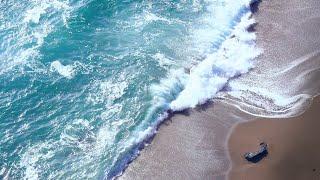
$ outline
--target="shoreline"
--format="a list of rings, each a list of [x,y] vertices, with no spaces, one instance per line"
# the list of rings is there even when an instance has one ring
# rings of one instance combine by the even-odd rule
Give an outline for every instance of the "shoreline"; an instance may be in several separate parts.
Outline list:
[[[319,174],[320,162],[317,158],[316,151],[319,150],[320,145],[312,140],[318,135],[315,129],[319,123],[317,119],[320,115],[316,110],[320,108],[320,97],[318,96],[320,92],[320,82],[318,77],[320,77],[320,56],[319,52],[320,46],[320,40],[315,30],[320,29],[320,2],[315,0],[310,0],[303,2],[295,0],[279,1],[263,1],[259,6],[259,11],[254,16],[258,23],[257,28],[257,43],[264,48],[265,51],[260,60],[265,63],[260,66],[265,66],[270,67],[269,63],[276,63],[275,67],[280,66],[284,63],[293,64],[284,70],[285,74],[277,75],[279,80],[274,79],[275,85],[279,87],[283,84],[288,86],[289,90],[291,86],[296,87],[292,90],[297,92],[292,94],[308,94],[313,96],[312,101],[306,106],[300,106],[301,113],[296,114],[292,117],[270,118],[257,117],[254,121],[250,121],[236,124],[232,129],[228,141],[228,147],[231,164],[228,176],[230,180],[247,179],[245,180],[256,179],[319,179]],[[256,151],[260,142],[265,141],[269,146],[269,154],[267,157],[256,164],[248,163],[243,157],[243,153],[251,151]],[[266,80],[272,80],[272,78],[267,77]]]
[[[244,118],[249,120],[253,117],[244,113],[235,107],[233,107],[217,99],[196,108],[187,110],[182,113],[176,113],[171,118],[167,119],[160,125],[157,133],[153,138],[150,144],[146,146],[142,149],[141,153],[136,159],[131,162],[122,175],[119,176],[118,179],[147,179],[151,177],[154,179],[213,179],[225,179],[230,165],[228,160],[227,141],[231,127]]]
[[[188,108],[181,111],[177,111],[167,110],[168,117],[159,122],[155,128],[155,133],[149,136],[136,146],[139,151],[135,151],[133,158],[130,158],[124,166],[123,171],[115,176],[114,177],[118,179],[140,179],[146,174],[146,178],[156,173],[157,168],[150,169],[155,166],[154,159],[151,154],[157,153],[160,154],[167,150],[160,145],[167,145],[167,143],[162,140],[167,138],[165,134],[181,137],[175,139],[171,146],[176,146],[180,144],[183,146],[197,146],[200,141],[210,147],[211,149],[201,147],[193,152],[188,152],[188,147],[183,147],[184,149],[185,157],[181,158],[187,163],[189,163],[189,157],[197,154],[193,153],[197,151],[199,157],[194,158],[194,165],[190,166],[180,163],[174,162],[176,167],[170,169],[174,170],[181,169],[179,170],[191,169],[194,167],[203,167],[204,170],[201,170],[178,175],[176,178],[180,178],[187,179],[191,177],[199,178],[199,174],[203,179],[212,177],[222,179],[224,179],[228,170],[230,163],[227,159],[226,143],[230,128],[238,121],[242,121],[243,117],[251,118],[252,116],[244,114],[242,111],[221,101],[219,97],[212,99],[208,99],[204,104],[198,105],[194,108]],[[191,139],[185,138],[189,135],[184,132],[175,133],[181,130],[181,127],[191,127],[192,125],[196,128],[203,128],[197,133],[195,129],[191,131],[193,136],[198,136],[196,141],[190,143]],[[252,14],[257,11],[258,5],[262,0],[255,0],[250,3],[251,16],[246,16],[251,20]],[[159,179],[173,177],[174,171],[165,170],[168,174],[152,179]],[[212,129],[200,127],[205,124],[209,126],[214,126],[215,131],[210,139],[208,135]],[[242,30],[252,33],[254,30],[255,22]],[[207,161],[219,161],[219,163],[215,164],[208,162],[207,165],[202,166],[203,161]],[[160,169],[169,164],[161,163],[160,164],[156,164]],[[171,160],[175,158],[164,154],[165,159]],[[188,125],[181,121],[182,119],[192,121]],[[137,174],[139,169],[145,171],[141,175]],[[180,150],[172,147],[175,154]],[[203,122],[197,124],[196,119],[202,120]],[[236,35],[232,35],[227,39],[233,39]],[[216,122],[211,122],[210,117],[215,119]],[[208,159],[207,154],[214,154]],[[219,113],[214,109],[222,109]],[[235,79],[241,75],[238,75],[230,80]],[[203,131],[205,135],[199,135]],[[223,92],[225,87],[223,87],[221,91]],[[231,110],[235,112],[225,112]],[[142,166],[147,167],[147,171]],[[182,138],[183,143],[179,142]],[[202,151],[211,151],[209,152],[200,152]],[[229,118],[221,118],[224,116]],[[234,117],[238,115],[238,119]],[[213,143],[209,141],[217,141]],[[242,16],[246,21],[245,16]],[[258,48],[256,52],[260,51]],[[220,152],[216,154],[217,150]],[[171,128],[173,130],[167,130]]]
[[[152,137],[151,143],[143,148],[137,158],[132,161],[118,179],[144,179],[152,177],[152,179],[226,179],[233,165],[233,159],[229,157],[228,141],[235,129],[240,125],[249,121],[254,122],[258,117],[247,113],[234,106],[224,102],[223,98],[221,99],[214,99],[206,104],[198,107],[194,109],[190,109],[184,113],[177,113],[160,124],[156,135]],[[291,1],[287,0],[282,2],[272,1],[257,1],[260,6],[255,6],[252,12],[254,12],[253,16],[257,23],[254,27],[250,27],[250,30],[255,30],[257,37],[257,45],[265,50],[262,56],[258,58],[256,68],[235,80],[238,81],[256,85],[256,81],[268,81],[272,84],[264,84],[268,90],[268,86],[272,86],[271,90],[277,92],[277,86],[285,89],[287,94],[294,96],[301,94],[308,94],[311,96],[318,94],[320,89],[320,73],[319,69],[320,65],[319,56],[320,38],[312,25],[313,21],[303,21],[303,24],[299,24],[295,27],[289,27],[296,25],[292,21],[305,20],[304,15],[288,17],[282,15],[281,12],[290,14],[294,11],[298,11],[300,3],[298,0]],[[295,62],[304,56],[308,57],[287,71],[272,77],[269,76],[275,68],[286,67],[285,65]],[[315,0],[310,0],[304,4],[311,6],[320,4]],[[317,5],[310,9],[316,11],[314,15],[318,15]],[[302,36],[298,36],[302,33],[308,33],[308,37]],[[284,31],[285,29],[292,28],[293,32]],[[292,87],[289,91],[285,86]],[[301,79],[291,79],[297,76]],[[283,11],[287,6],[291,7]],[[300,47],[294,44],[300,43]],[[300,110],[306,107],[300,106]],[[305,55],[314,54],[311,56]]]
[[[320,159],[317,153],[320,149],[320,143],[317,143],[316,138],[320,133],[317,128],[320,126],[320,122],[317,117],[319,117],[320,113],[317,111],[320,107],[320,97],[318,96],[313,99],[311,106],[307,107],[305,112],[296,117],[284,118],[257,118],[256,120],[238,124],[233,129],[228,141],[228,148],[231,160],[232,160],[232,168],[230,168],[228,176],[230,180],[236,180],[240,179],[251,180],[259,179],[264,180],[272,179],[276,180],[289,179],[316,179],[320,178]],[[258,163],[249,163],[244,159],[243,154],[249,151],[256,151],[260,142],[266,142],[268,145],[268,150],[269,154]]]

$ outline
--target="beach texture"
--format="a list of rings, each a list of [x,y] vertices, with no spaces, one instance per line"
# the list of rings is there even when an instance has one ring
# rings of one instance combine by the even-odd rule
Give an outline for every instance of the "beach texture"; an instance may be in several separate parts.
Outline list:
[[[252,121],[258,117],[243,112],[234,107],[229,101],[222,98],[203,108],[189,110],[188,114],[177,114],[172,117],[161,127],[151,144],[142,151],[140,156],[128,167],[120,179],[226,179],[228,170],[233,163],[230,178],[233,179],[264,179],[272,179],[276,178],[280,179],[309,177],[313,178],[319,167],[316,162],[316,158],[300,171],[294,171],[305,163],[313,156],[318,156],[312,148],[317,146],[316,141],[317,115],[320,116],[316,109],[319,105],[319,99],[316,99],[311,109],[301,116],[288,121],[284,119],[268,119]],[[256,66],[252,71],[231,82],[248,84],[253,88],[260,86],[272,92],[281,93],[294,97],[299,96],[310,97],[302,103],[297,103],[289,108],[272,111],[262,114],[269,117],[276,116],[282,117],[301,114],[310,104],[310,98],[318,94],[320,89],[319,56],[320,38],[319,34],[320,24],[320,2],[316,0],[301,1],[295,0],[277,1],[272,0],[263,2],[253,9],[257,24],[252,30],[256,31],[258,46],[263,48],[263,54],[257,59]],[[265,141],[270,144],[270,155],[257,166],[248,164],[242,157],[244,152],[257,150],[260,141]],[[308,148],[306,159],[301,155],[304,147]],[[227,144],[229,144],[230,155],[232,163],[228,159]],[[296,157],[291,160],[292,166],[285,167],[291,157]],[[226,143],[232,129],[230,142]],[[223,91],[221,97],[229,97]],[[312,125],[310,134],[305,134]],[[268,104],[265,100],[261,105]],[[295,174],[301,172],[301,177]]]
[[[230,165],[227,158],[228,154],[226,147],[226,143],[229,131],[233,124],[245,117],[251,118],[239,110],[215,100],[214,105],[208,105],[202,109],[193,109],[185,114],[176,114],[165,122],[160,128],[157,134],[149,146],[143,149],[139,157],[131,163],[124,173],[119,179],[209,179],[224,179]]]
[[[230,179],[236,180],[241,179],[271,179],[275,180],[290,179],[294,180],[307,179],[314,180],[320,178],[319,168],[320,168],[318,154],[320,145],[317,139],[319,135],[319,110],[320,100],[318,96],[313,102],[311,106],[304,113],[297,117],[285,118],[262,118],[251,122],[239,124],[234,130],[230,137],[229,144],[230,155],[233,162],[233,167],[230,173]],[[263,1],[260,5],[255,17],[259,23],[257,27],[258,43],[263,46],[265,50],[262,58],[273,60],[272,62],[281,64],[299,59],[301,63],[298,64],[291,69],[292,73],[288,73],[283,83],[287,85],[296,80],[300,76],[305,75],[303,79],[300,79],[300,87],[295,90],[301,93],[307,92],[311,95],[317,95],[320,91],[319,74],[320,55],[319,57],[320,41],[319,37],[320,21],[320,2],[315,0],[303,1],[297,1]],[[263,141],[269,144],[269,156],[257,164],[251,164],[245,161],[243,157],[244,152],[254,151],[258,148],[258,144]],[[307,107],[301,107],[302,110]]]
[[[297,117],[281,119],[259,119],[251,122],[239,124],[234,130],[229,141],[229,145],[230,155],[233,161],[233,167],[229,177],[230,180],[284,180],[288,179],[293,180],[316,180],[320,178],[320,157],[318,153],[320,150],[320,144],[318,140],[320,123],[319,118],[320,98],[318,97],[313,102],[310,108],[304,113]],[[256,151],[260,142],[264,142],[268,143],[269,150],[269,154],[267,157],[256,164],[250,163],[243,158],[243,154],[249,151]]]

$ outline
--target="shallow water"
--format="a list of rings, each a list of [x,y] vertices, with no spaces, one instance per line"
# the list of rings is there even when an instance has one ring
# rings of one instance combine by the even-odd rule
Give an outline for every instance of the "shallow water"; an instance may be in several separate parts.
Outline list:
[[[13,0],[5,0],[0,3],[0,135],[0,175],[18,179],[84,179],[111,178],[118,174],[137,152],[139,143],[154,131],[155,126],[166,116],[165,111],[169,109],[180,110],[200,104],[213,97],[225,86],[229,79],[247,72],[253,67],[252,59],[261,53],[255,47],[255,34],[246,32],[246,28],[255,22],[250,17],[249,0],[183,0],[177,1],[159,0],[155,1],[147,0],[107,1],[91,0],[48,0],[44,1],[30,0],[19,1]]]

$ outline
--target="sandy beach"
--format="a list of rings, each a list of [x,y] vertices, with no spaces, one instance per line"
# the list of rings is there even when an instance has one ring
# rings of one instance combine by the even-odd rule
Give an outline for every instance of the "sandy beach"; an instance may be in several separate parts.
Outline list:
[[[226,144],[229,131],[234,124],[244,118],[249,119],[253,117],[245,114],[236,108],[216,100],[215,102],[204,107],[195,109],[191,109],[187,112],[183,114],[176,114],[161,125],[159,130],[155,137],[149,146],[142,150],[140,156],[131,163],[124,173],[119,179],[209,179],[225,179],[228,170],[230,166],[228,159],[228,153]]]
[[[316,97],[309,109],[304,113],[297,117],[281,119],[258,119],[254,121],[238,125],[234,130],[229,139],[229,145],[230,155],[233,162],[233,167],[230,173],[230,180],[271,180],[283,180],[287,179],[296,180],[315,180],[320,178],[320,157],[317,155],[320,150],[320,144],[317,139],[319,136],[319,129],[320,123],[319,118],[320,98]],[[268,142],[269,154],[266,158],[255,164],[247,162],[243,157],[244,152],[253,151],[257,150],[259,142]]]
[[[309,101],[303,105],[297,105],[295,116],[310,107],[304,114],[295,118],[285,118],[279,119],[273,118],[261,119],[256,116],[245,113],[223,99],[216,99],[206,105],[199,108],[189,110],[185,113],[175,115],[161,125],[157,134],[149,146],[142,150],[140,156],[131,163],[119,179],[227,179],[230,169],[230,179],[310,179],[319,178],[320,166],[316,153],[320,147],[316,142],[317,132],[319,112],[320,98],[315,99],[311,107]],[[255,69],[234,81],[264,87],[272,92],[282,92],[288,96],[306,95],[310,98],[320,93],[320,38],[319,34],[320,24],[320,1],[316,0],[301,1],[297,0],[290,0],[280,1],[270,0],[261,2],[255,10],[254,17],[258,24],[253,28],[256,32],[258,46],[263,48],[263,53],[257,60]],[[270,155],[259,164],[250,164],[245,161],[242,156],[244,152],[256,149],[260,141],[266,141],[270,146]],[[261,81],[268,82],[261,85]]]
[[[319,112],[320,100],[318,96],[306,112],[297,117],[287,118],[259,118],[254,121],[240,124],[235,127],[229,139],[229,146],[230,156],[233,162],[230,174],[230,179],[238,180],[239,179],[272,179],[276,180],[289,179],[320,179],[319,169],[320,165],[317,153],[319,151],[320,145],[316,139],[319,135]],[[259,59],[263,62],[272,62],[279,66],[289,61],[301,62],[291,68],[289,73],[274,80],[277,86],[282,83],[290,89],[294,81],[300,86],[292,91],[302,94],[306,93],[314,96],[320,92],[319,83],[320,74],[319,69],[320,58],[319,53],[320,42],[318,34],[320,27],[320,1],[263,1],[259,6],[259,11],[255,14],[255,18],[259,23],[257,27],[258,42],[265,50],[263,56]],[[257,164],[248,163],[243,158],[244,153],[250,151],[255,151],[262,140],[269,144],[269,156]],[[301,111],[307,107],[300,107]]]

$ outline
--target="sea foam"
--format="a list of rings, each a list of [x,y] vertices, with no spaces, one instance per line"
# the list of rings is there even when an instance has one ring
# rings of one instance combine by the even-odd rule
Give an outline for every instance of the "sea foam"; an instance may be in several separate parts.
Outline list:
[[[146,119],[151,119],[156,112],[159,116],[152,123],[142,124],[137,128],[139,131],[132,134],[136,134],[130,138],[127,146],[131,147],[135,147],[133,155],[119,165],[122,169],[128,165],[125,163],[132,161],[139,153],[140,147],[146,145],[149,139],[157,132],[157,128],[161,122],[169,116],[168,112],[159,113],[159,109],[166,110],[180,111],[187,108],[194,107],[199,104],[203,103],[212,98],[227,84],[229,80],[244,73],[247,73],[254,65],[252,60],[258,56],[262,51],[256,47],[255,42],[256,37],[254,33],[246,31],[248,28],[256,22],[251,17],[251,13],[249,7],[251,1],[239,1],[227,3],[231,7],[234,2],[236,7],[232,9],[224,7],[221,9],[227,9],[231,12],[221,12],[220,24],[215,26],[213,22],[209,22],[209,25],[193,30],[195,43],[200,52],[204,54],[204,59],[189,70],[187,67],[177,68],[169,63],[163,63],[163,60],[168,61],[166,57],[156,52],[154,57],[159,60],[159,66],[166,64],[166,68],[170,67],[167,74],[167,77],[162,79],[159,84],[153,84],[150,88],[153,99],[153,105],[147,113]],[[112,173],[105,176],[110,177],[119,176],[122,172],[116,171],[115,175]],[[204,22],[214,15],[211,14],[214,10],[215,5],[212,5],[213,8],[210,15],[205,17]]]
[[[254,66],[252,60],[260,54],[261,50],[256,48],[255,41],[256,37],[254,33],[246,30],[256,22],[252,17],[249,7],[251,1],[241,1],[234,4],[230,3],[226,3],[229,9],[228,11],[219,12],[214,3],[208,10],[214,12],[214,18],[219,21],[218,25],[215,25],[207,19],[213,16],[209,15],[202,19],[203,23],[207,25],[193,31],[198,47],[205,58],[195,66],[191,68],[189,72],[181,70],[173,70],[171,74],[166,80],[162,80],[160,84],[152,87],[155,97],[166,97],[168,101],[168,92],[174,92],[170,94],[176,97],[169,104],[169,110],[178,111],[201,104],[212,98],[227,84],[230,79],[247,72]],[[180,90],[180,93],[175,92]]]
[[[21,159],[12,174],[22,173],[24,177],[31,179],[45,178],[50,179],[79,178],[98,178],[103,168],[105,168],[106,179],[112,178],[119,173],[139,152],[141,146],[156,133],[156,128],[169,114],[165,111],[169,109],[178,110],[189,107],[193,107],[211,98],[232,78],[246,72],[253,67],[252,60],[258,53],[254,46],[255,34],[246,32],[246,28],[255,22],[250,18],[247,0],[207,0],[203,1],[193,1],[193,10],[201,16],[203,8],[208,6],[203,18],[188,21],[175,16],[171,18],[168,14],[172,13],[172,7],[168,7],[168,13],[159,13],[149,10],[143,10],[141,14],[133,15],[131,19],[138,20],[132,26],[135,36],[136,30],[147,31],[143,28],[157,27],[167,24],[173,27],[177,25],[183,29],[183,35],[187,36],[191,33],[192,43],[181,41],[175,42],[182,37],[178,33],[176,38],[163,44],[166,49],[186,50],[176,55],[168,53],[160,48],[144,51],[152,53],[145,56],[158,60],[149,66],[149,58],[146,65],[140,62],[142,58],[128,55],[139,53],[130,51],[119,55],[119,60],[126,56],[130,57],[130,63],[118,67],[111,67],[122,62],[114,60],[111,65],[101,68],[99,64],[79,82],[83,83],[79,91],[68,90],[64,93],[60,93],[49,99],[43,99],[43,103],[50,103],[49,109],[45,109],[44,116],[36,116],[30,115],[31,119],[38,118],[35,124],[41,120],[52,133],[44,139],[40,139],[27,145],[19,155]],[[50,45],[43,42],[47,36],[56,29],[57,24],[44,23],[48,8],[44,6],[42,11],[31,10],[37,6],[33,5],[27,15],[22,27],[30,32],[32,41],[35,43],[31,50],[37,55],[39,47]],[[87,68],[73,62],[78,56],[60,61],[49,62],[49,73],[67,78],[76,80],[75,73],[84,73],[78,68]],[[151,96],[147,91],[150,84],[158,80],[159,73],[156,77],[150,76],[152,69],[142,76],[134,76],[136,63],[144,69],[159,65],[165,72],[168,78],[163,78],[159,83],[151,86]],[[60,26],[63,10],[55,8],[57,13]],[[101,47],[102,51],[96,53],[94,48],[91,53],[103,54],[109,50]],[[192,55],[180,56],[184,53],[191,53],[195,51],[199,53]],[[182,7],[188,2],[184,1],[178,4]],[[101,75],[109,72],[110,70],[111,77]],[[159,41],[154,41],[154,45],[148,41],[153,48]],[[107,41],[102,41],[96,45],[102,45]],[[90,63],[94,64],[96,59],[91,59]],[[71,83],[74,81],[62,81],[62,83]],[[146,78],[147,83],[139,83]],[[189,71],[190,64],[195,65]],[[26,60],[33,56],[26,55]],[[186,65],[179,65],[183,60]],[[113,74],[119,71],[124,71],[123,73]],[[34,128],[30,125],[23,128]],[[188,48],[193,45],[195,50]],[[9,56],[14,57],[10,50]],[[25,41],[21,40],[21,47]],[[30,27],[39,27],[34,30]],[[139,90],[143,93],[134,93]],[[187,60],[183,57],[191,57]],[[124,74],[123,78],[118,74]],[[122,48],[127,46],[118,45]],[[66,98],[59,98],[65,95]],[[93,74],[96,69],[97,74]],[[134,78],[138,80],[134,83]],[[86,82],[87,78],[91,82]],[[143,97],[142,101],[138,97]],[[197,59],[192,57],[201,57]],[[135,7],[132,11],[136,11]],[[10,139],[6,137],[2,139]]]
[[[5,3],[0,4],[0,9],[5,9],[9,12],[17,12],[17,14],[12,17],[3,15],[7,13],[0,13],[0,30],[3,34],[0,50],[0,59],[2,60],[0,63],[0,75],[10,72],[15,67],[25,65],[35,69],[40,68],[38,67],[34,68],[35,64],[40,63],[36,60],[39,56],[39,49],[43,44],[46,37],[57,29],[61,25],[67,26],[67,21],[71,13],[76,10],[76,7],[72,7],[68,1],[50,0],[39,1],[37,0],[32,0],[27,2],[21,2],[19,6],[14,5],[9,5]]]
[[[75,71],[73,66],[71,65],[64,65],[60,63],[62,62],[58,61],[53,61],[50,66],[50,70],[53,71],[59,72],[58,73],[66,78],[71,79],[74,75]]]
[[[260,54],[260,50],[256,49],[254,41],[256,37],[254,33],[249,33],[246,29],[255,22],[251,17],[250,19],[251,13],[249,12],[242,17],[240,22],[234,29],[230,37],[223,42],[220,48],[214,53],[206,55],[208,56],[202,62],[195,67],[191,69],[190,73],[187,77],[185,87],[175,100],[171,102],[170,107],[172,110],[177,111],[185,109],[185,108],[194,107],[198,104],[204,103],[207,99],[211,98],[226,85],[229,79],[248,72],[253,66],[252,60]]]

